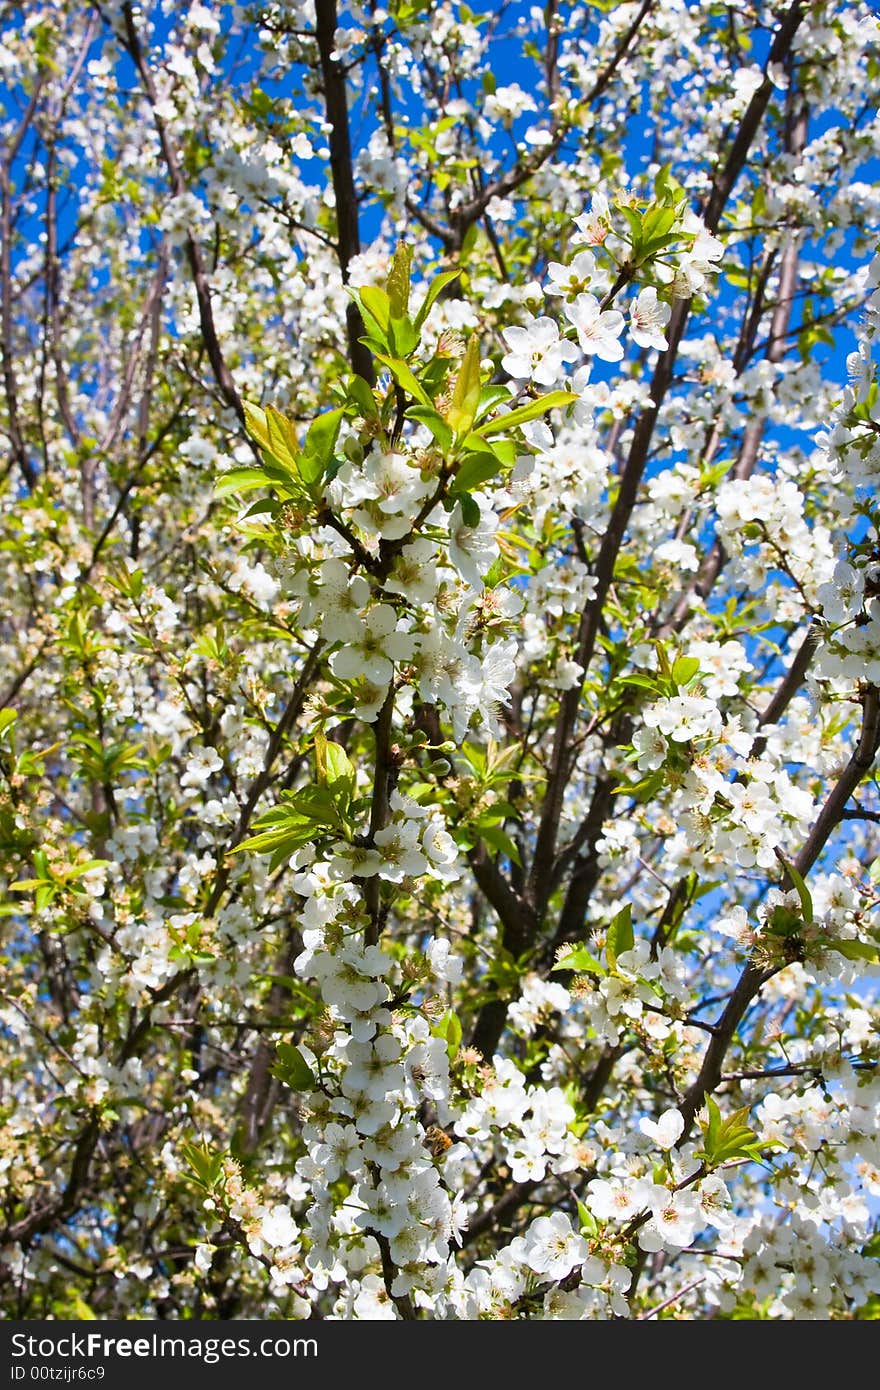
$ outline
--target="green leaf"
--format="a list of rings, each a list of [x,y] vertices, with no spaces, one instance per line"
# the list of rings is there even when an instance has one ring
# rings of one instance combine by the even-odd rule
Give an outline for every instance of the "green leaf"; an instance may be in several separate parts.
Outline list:
[[[696,676],[700,669],[699,658],[681,656],[673,663],[671,675],[673,681],[678,688],[682,688],[688,685],[692,679]]]
[[[294,425],[287,417],[270,405],[266,405],[265,414],[269,439],[269,451],[285,468],[295,471],[300,450],[298,439]]]
[[[389,327],[389,344],[392,354],[400,358],[407,358],[419,343],[419,335],[411,321],[406,315],[400,318],[392,317]]]
[[[447,454],[451,452],[453,445],[453,434],[451,428],[433,407],[415,405],[408,408],[406,413],[407,417],[414,419],[426,425],[443,453]]]
[[[670,164],[664,164],[654,178],[654,192],[657,199],[664,203],[672,202],[678,203],[686,197],[686,191],[672,173]]]
[[[9,892],[17,892],[26,893],[35,891],[49,881],[41,877],[33,879],[19,880],[14,882],[9,885]]]
[[[347,392],[348,398],[358,409],[361,415],[366,419],[379,419],[379,411],[377,401],[369,384],[361,375],[354,374],[349,379],[347,385]]]
[[[274,498],[266,497],[259,500],[251,505],[244,514],[244,518],[247,519],[259,515],[269,514],[276,515],[281,509],[281,504]]]
[[[473,424],[479,402],[482,383],[480,371],[480,349],[477,334],[472,334],[468,341],[464,356],[454,385],[451,405],[446,412],[445,418],[459,437],[463,437],[469,433]]]
[[[288,803],[293,807],[294,812],[306,817],[314,823],[336,830],[343,829],[343,823],[338,804],[337,798],[329,786],[308,785],[295,792]]]
[[[482,826],[478,825],[477,828],[480,838],[486,842],[497,854],[502,854],[519,866],[523,865],[519,849],[511,837],[498,826],[486,825]]]
[[[337,408],[323,413],[314,419],[308,429],[302,454],[297,461],[297,469],[304,482],[310,486],[319,482],[324,475],[332,457],[342,420],[346,413],[344,408]]]
[[[267,474],[264,470],[256,468],[235,468],[227,471],[219,475],[214,485],[213,492],[216,497],[245,493],[268,485],[269,479]]]
[[[476,417],[478,421],[486,415],[496,406],[511,401],[510,392],[507,386],[496,384],[490,382],[482,387]]]
[[[517,426],[538,418],[553,409],[562,408],[575,402],[581,398],[575,393],[560,390],[550,392],[530,402],[526,405],[516,408],[478,427],[474,432],[485,437],[495,434],[506,432]]]
[[[577,1205],[578,1218],[581,1233],[589,1237],[594,1237],[598,1236],[600,1230],[599,1223],[585,1204],[578,1200]]]
[[[858,960],[875,961],[880,959],[880,947],[854,939],[837,939],[824,943],[828,949],[832,949],[850,960]]]
[[[474,431],[465,436],[462,442],[462,449],[465,456],[472,451],[481,454],[489,453],[496,459],[501,467],[508,469],[515,465],[518,455],[518,448],[515,440],[506,438],[487,438],[481,434]]]
[[[445,1040],[447,1047],[447,1051],[450,1063],[454,1060],[462,1039],[462,1024],[453,1010],[447,1010],[437,1022],[431,1028],[432,1035]]]
[[[204,1142],[198,1145],[188,1142],[181,1145],[181,1154],[185,1161],[195,1174],[198,1184],[208,1191],[212,1190],[221,1176],[223,1159],[221,1154],[211,1153]]]
[[[461,275],[461,271],[458,269],[450,271],[442,272],[432,280],[425,297],[415,317],[414,324],[416,331],[420,330],[429,312],[442,290]]]
[[[621,954],[632,949],[634,945],[634,935],[632,923],[632,906],[628,903],[618,912],[608,927],[606,935],[606,955],[612,968],[616,965],[617,957]]]
[[[266,414],[262,407],[244,400],[243,405],[246,428],[252,439],[262,448],[271,451]]]
[[[302,1091],[313,1089],[315,1084],[314,1074],[298,1048],[292,1044],[279,1042],[276,1048],[274,1065],[270,1068],[271,1074],[293,1090]]]
[[[341,745],[326,738],[321,730],[316,735],[314,744],[318,781],[319,785],[326,788],[344,817],[347,813],[351,802],[354,798],[356,787],[356,776],[355,769]]]
[[[631,686],[645,689],[654,694],[658,694],[662,693],[662,687],[660,683],[657,679],[641,675],[631,675],[620,678],[619,684],[626,686]]]
[[[488,451],[482,452],[474,452],[467,455],[457,470],[452,491],[457,493],[470,491],[502,471],[502,466],[495,454]]]
[[[657,242],[664,240],[671,230],[676,220],[678,213],[677,207],[673,206],[654,203],[647,209],[642,220],[642,233],[644,240],[643,250],[647,253],[651,252]]]
[[[618,208],[628,223],[633,251],[636,256],[640,256],[643,234],[643,220],[641,215],[638,211],[624,202]]]
[[[552,967],[552,971],[569,971],[603,976],[607,973],[602,965],[583,945],[572,949],[567,955],[560,958]]]
[[[640,803],[653,799],[666,785],[667,777],[665,770],[661,768],[649,773],[642,779],[635,783],[629,784],[623,783],[612,789],[616,793],[627,794]]]
[[[700,1117],[700,1124],[703,1134],[703,1146],[702,1155],[710,1168],[739,1159],[748,1158],[759,1162],[763,1157],[757,1135],[748,1124],[748,1106],[735,1111],[724,1120],[717,1104],[709,1095],[706,1099],[706,1118]]]
[[[421,404],[433,409],[432,401],[416,378],[409,366],[404,361],[376,351],[375,356],[388,370],[396,382],[408,395]]]
[[[395,319],[402,319],[408,311],[410,292],[410,277],[413,252],[411,247],[400,241],[395,250],[386,283],[386,290],[389,300],[390,318]]]
[[[456,494],[455,500],[460,504],[464,525],[469,528],[479,527],[481,515],[479,506],[469,493],[462,492]]]
[[[38,913],[51,905],[57,895],[59,890],[57,885],[52,883],[43,883],[36,889],[34,897],[35,907]]]
[[[290,805],[281,805],[264,814],[254,824],[255,833],[239,843],[229,853],[236,854],[248,851],[255,853],[271,853],[276,862],[288,857],[304,845],[313,841],[315,837],[315,818],[303,814]]]
[[[356,292],[362,307],[374,321],[383,336],[387,336],[391,313],[391,301],[389,295],[382,289],[372,286],[363,286]]]
[[[814,921],[814,910],[811,896],[806,886],[804,879],[794,864],[787,861],[777,848],[776,855],[796,890],[799,898],[803,916],[803,922],[808,925]]]

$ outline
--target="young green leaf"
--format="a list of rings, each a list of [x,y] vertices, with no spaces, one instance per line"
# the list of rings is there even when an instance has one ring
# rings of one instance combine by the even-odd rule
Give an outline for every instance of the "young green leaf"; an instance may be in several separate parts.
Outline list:
[[[272,1075],[293,1090],[304,1091],[313,1089],[315,1082],[314,1074],[299,1049],[292,1044],[281,1042],[277,1044],[274,1063],[270,1070]]]
[[[317,774],[319,787],[326,788],[343,817],[346,816],[351,802],[354,798],[356,786],[356,776],[355,769],[341,745],[326,738],[322,731],[317,732],[314,743]]]
[[[464,356],[454,385],[451,405],[447,409],[445,417],[457,436],[462,438],[469,433],[473,424],[479,402],[482,383],[480,372],[480,351],[477,335],[473,334],[468,341]]]
[[[256,468],[235,468],[227,471],[219,475],[213,489],[214,495],[218,497],[245,493],[266,486],[269,480],[267,474],[264,470]]]
[[[244,400],[243,405],[245,417],[245,422],[248,433],[259,446],[267,451],[271,450],[266,413],[262,407]]]
[[[416,404],[409,407],[406,412],[407,418],[418,420],[426,426],[434,438],[441,451],[445,454],[451,453],[454,440],[453,433],[450,427],[433,407]]]
[[[577,1207],[578,1218],[581,1234],[593,1239],[598,1235],[600,1230],[599,1223],[585,1204],[578,1200]]]
[[[409,367],[404,361],[376,351],[375,356],[388,370],[392,377],[403,390],[416,401],[422,405],[433,409],[433,403]]]
[[[285,416],[270,405],[266,405],[265,414],[269,439],[269,452],[284,466],[292,471],[295,469],[300,450],[297,435],[293,423]]]
[[[685,687],[690,683],[700,670],[699,658],[679,656],[673,664],[671,675],[675,686],[679,688]]]
[[[402,241],[396,246],[386,284],[391,319],[402,319],[408,311],[410,292],[410,278],[413,249]]]
[[[337,408],[321,414],[313,420],[309,427],[302,453],[297,462],[297,469],[304,482],[309,486],[313,486],[320,481],[330,464],[342,421],[346,413],[345,408]]]
[[[463,1033],[461,1022],[453,1010],[447,1010],[431,1029],[433,1036],[444,1039],[446,1043],[449,1062],[453,1061],[460,1045]]]
[[[513,839],[497,825],[484,825],[476,827],[480,838],[484,841],[494,850],[496,855],[501,854],[521,867],[522,861],[520,851]]]
[[[372,319],[383,337],[387,335],[391,314],[391,301],[389,295],[382,289],[372,286],[362,286],[357,293],[361,306]]]
[[[538,418],[552,410],[569,406],[581,398],[576,393],[560,390],[548,393],[530,402],[526,405],[518,407],[479,426],[474,432],[485,437],[495,434],[506,432],[517,426]]]
[[[574,948],[566,954],[560,957],[552,967],[552,971],[571,971],[577,973],[593,974],[602,976],[606,974],[605,968],[583,945]]]
[[[850,960],[856,960],[875,961],[880,959],[880,947],[875,944],[867,943],[857,939],[843,938],[822,943],[828,948],[835,951]]]
[[[632,923],[632,906],[628,903],[618,912],[608,927],[606,935],[606,954],[612,969],[616,965],[617,957],[621,954],[632,949],[634,945],[634,935]]]
[[[455,280],[461,275],[461,271],[457,269],[440,273],[432,280],[425,297],[415,317],[414,326],[416,330],[420,330],[431,308],[444,288]]]
[[[811,896],[802,876],[794,864],[786,860],[781,852],[777,847],[776,856],[782,865],[785,872],[797,892],[800,902],[804,923],[808,925],[814,921],[814,910]]]

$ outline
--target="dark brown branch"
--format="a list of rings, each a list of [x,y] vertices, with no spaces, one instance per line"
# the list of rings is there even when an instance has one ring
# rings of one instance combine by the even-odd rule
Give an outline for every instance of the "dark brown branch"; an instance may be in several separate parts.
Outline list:
[[[59,413],[72,443],[78,447],[80,433],[71,408],[67,384],[67,371],[62,350],[60,277],[61,263],[58,249],[57,180],[57,130],[100,23],[98,16],[94,13],[89,20],[78,51],[61,91],[53,106],[48,122],[46,172],[46,246],[45,269],[46,339],[44,347],[44,362],[47,348],[55,373],[55,391]]]
[[[316,34],[320,58],[327,119],[331,127],[330,140],[330,162],[336,212],[337,234],[337,251],[343,283],[348,285],[350,261],[360,253],[357,194],[355,189],[344,69],[334,55],[336,30],[338,23],[336,0],[315,0]],[[376,378],[371,354],[360,340],[365,334],[364,322],[357,304],[351,299],[346,310],[348,357],[353,371],[372,384]]]
[[[545,64],[545,72],[551,119],[551,130],[554,134],[559,124],[559,106],[561,94],[560,76],[558,63],[559,53],[559,36],[564,26],[558,14],[558,0],[548,0],[544,16],[547,41]]]
[[[847,808],[841,814],[842,819],[865,821],[872,823],[880,823],[880,811],[871,810],[860,806],[852,808]]]
[[[668,344],[655,369],[650,390],[650,405],[641,414],[635,428],[628,457],[621,476],[618,493],[600,549],[596,567],[596,594],[582,614],[575,659],[587,672],[593,654],[605,603],[612,580],[616,561],[637,496],[660,407],[669,388],[680,342],[688,316],[689,301],[680,300],[675,304],[668,331]],[[546,906],[563,798],[571,768],[571,739],[580,706],[582,684],[577,684],[563,695],[557,719],[547,787],[530,878],[530,889],[539,918]]]
[[[18,400],[18,388],[14,362],[14,335],[12,311],[12,194],[11,179],[12,167],[33,119],[47,72],[43,69],[38,74],[27,106],[7,146],[0,156],[0,345],[7,410],[7,424],[12,460],[20,471],[28,488],[33,489],[36,483],[37,473],[26,446],[20,420]]]
[[[807,632],[774,696],[762,712],[759,719],[759,727],[775,724],[784,712],[802,684],[814,656],[818,641],[818,633],[812,625]],[[752,746],[749,757],[756,759],[760,757],[766,747],[767,735],[761,735]]]
[[[56,1198],[35,1207],[25,1216],[0,1231],[0,1240],[3,1244],[27,1242],[47,1230],[70,1214],[77,1206],[87,1182],[91,1163],[100,1135],[100,1123],[93,1114],[81,1131],[75,1144],[69,1173],[64,1189]]]
[[[513,888],[489,856],[484,845],[481,841],[467,856],[478,886],[496,913],[503,928],[505,946],[515,955],[520,954],[532,937],[536,925],[531,907]]]
[[[244,408],[222,350],[216,328],[207,273],[201,249],[192,231],[186,233],[185,249],[196,293],[202,337],[212,370],[224,400],[233,410],[244,428],[245,424]],[[158,111],[158,96],[143,46],[136,27],[131,2],[127,0],[122,9],[126,38],[126,48],[136,67],[153,114],[153,119],[174,196],[179,197],[186,193],[186,183],[165,123]]]
[[[270,1074],[276,1048],[273,1038],[263,1036],[258,1040],[249,1073],[247,1084],[239,1106],[241,1122],[237,1137],[237,1148],[244,1155],[255,1154],[268,1129],[281,1087],[280,1082]],[[291,923],[276,969],[279,976],[293,976],[295,959],[302,947],[299,930]],[[272,984],[265,1007],[268,1015],[273,1019],[281,1016],[289,998],[285,984],[276,979]],[[277,1023],[259,1023],[257,1031],[274,1030],[278,1028]]]
[[[703,219],[710,232],[716,231],[722,214],[759,128],[774,88],[773,81],[769,74],[771,66],[784,62],[788,55],[795,35],[804,17],[804,0],[795,0],[788,10],[773,39],[764,68],[765,75],[761,84],[753,94],[745,112],[723,168],[716,176],[703,213]]]
[[[537,928],[537,922],[531,905],[517,893],[489,856],[484,844],[480,843],[467,855],[477,885],[494,910],[502,926],[501,939],[503,948],[515,958],[519,957],[534,938]],[[488,1060],[494,1055],[505,1026],[509,1001],[503,994],[496,992],[481,1006],[470,1037],[470,1044]]]
[[[846,768],[824,803],[818,819],[794,863],[801,876],[805,876],[816,861],[834,830],[840,824],[846,804],[856,787],[873,765],[880,743],[880,695],[876,686],[867,686],[863,699],[863,719],[860,737]],[[684,1141],[689,1133],[706,1096],[712,1093],[721,1082],[725,1057],[743,1017],[765,982],[777,973],[778,967],[763,970],[750,961],[744,969],[710,1040],[698,1075],[686,1094],[679,1108],[685,1120]]]
[[[767,361],[776,365],[784,357],[797,285],[800,253],[803,232],[798,232],[788,240],[782,256],[776,297],[765,355]],[[682,594],[662,629],[663,633],[679,630],[690,614],[691,596],[694,592],[704,599],[712,589],[727,562],[727,553],[721,541],[716,537],[692,582]],[[729,476],[739,481],[750,477],[757,463],[767,423],[765,414],[751,417],[744,431],[736,459]],[[806,143],[808,114],[807,104],[802,103],[795,118],[788,123],[786,138],[787,153],[795,155],[802,153]],[[740,373],[745,369],[750,351],[760,322],[753,313],[749,334],[740,345],[742,349]],[[761,282],[753,310],[762,305],[765,285]]]
[[[391,737],[395,690],[392,683],[374,726],[375,748],[374,775],[369,830],[369,839],[371,846],[376,833],[387,825],[390,819],[390,795],[396,773],[396,766],[392,754]],[[377,944],[381,933],[382,917],[380,882],[377,874],[363,881],[363,896],[370,920],[365,935],[365,945]]]
[[[823,806],[819,816],[804,845],[793,862],[803,878],[814,865],[831,835],[840,823],[847,803],[862,779],[872,768],[880,745],[880,689],[874,685],[866,685],[862,696],[863,712],[860,737],[845,769]]]

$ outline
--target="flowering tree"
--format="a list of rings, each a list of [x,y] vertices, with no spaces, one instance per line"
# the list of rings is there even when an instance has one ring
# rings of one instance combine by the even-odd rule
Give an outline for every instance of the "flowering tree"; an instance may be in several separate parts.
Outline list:
[[[6,100],[0,155],[3,911],[0,1286],[7,1316],[331,1319],[875,1318],[880,1310],[878,1003],[880,616],[877,222],[877,22],[862,0],[666,0],[496,5],[480,15],[453,1],[96,4],[36,0],[2,13]]]

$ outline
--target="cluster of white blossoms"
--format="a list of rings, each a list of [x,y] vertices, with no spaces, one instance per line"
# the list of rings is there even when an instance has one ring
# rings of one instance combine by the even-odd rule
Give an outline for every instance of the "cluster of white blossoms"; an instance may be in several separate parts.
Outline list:
[[[521,599],[510,589],[495,591],[484,601],[485,578],[498,555],[497,518],[490,498],[477,490],[471,497],[477,516],[466,521],[458,501],[449,512],[430,502],[436,491],[436,464],[427,433],[417,431],[414,440],[388,453],[373,445],[356,465],[345,463],[327,488],[327,500],[368,552],[376,554],[383,543],[398,543],[379,597],[364,573],[357,570],[347,543],[328,526],[318,531],[319,544],[298,537],[285,551],[283,586],[296,605],[300,624],[334,647],[329,668],[352,703],[352,712],[367,723],[375,721],[393,683],[401,711],[415,695],[448,711],[457,739],[461,739],[476,715],[486,730],[498,734],[498,713],[514,675],[515,644],[508,640],[473,642],[487,601],[498,619],[511,619],[521,608]]]
[[[446,1270],[451,1243],[460,1242],[465,1210],[462,1194],[453,1195],[442,1179],[441,1148],[434,1154],[419,1115],[428,1105],[439,1127],[451,1121],[449,1057],[445,1038],[432,1031],[429,1019],[420,1009],[395,1009],[392,994],[401,988],[399,965],[378,945],[365,945],[360,883],[373,877],[393,885],[434,877],[445,883],[458,876],[456,846],[437,818],[409,798],[392,791],[390,823],[375,833],[370,849],[343,842],[333,845],[329,859],[317,858],[313,846],[297,852],[294,886],[302,901],[300,916],[304,949],[294,962],[298,977],[316,980],[327,1012],[302,1048],[316,1078],[316,1088],[303,1096],[305,1155],[296,1162],[297,1175],[308,1184],[310,1200],[305,1222],[309,1248],[300,1275],[314,1291],[355,1280],[339,1304],[338,1316],[380,1316],[356,1277],[366,1265],[381,1264],[380,1240],[398,1271],[392,1287],[393,1298],[410,1297],[428,1307],[438,1291],[434,1270]],[[445,941],[431,940],[416,975],[425,983],[455,981],[461,970]],[[389,1303],[384,1315],[395,1316]]]
[[[819,439],[834,466],[834,481],[848,483],[856,499],[863,499],[862,509],[853,508],[851,542],[818,592],[818,598],[827,627],[819,658],[819,668],[824,675],[846,681],[880,682],[880,542],[878,538],[877,485],[880,478],[880,398],[878,394],[877,344],[880,339],[880,252],[869,265],[868,284],[873,291],[869,299],[857,349],[848,359],[849,381],[830,427]]]
[[[590,975],[578,976],[573,989],[585,1012],[596,1037],[612,1047],[616,1046],[625,1032],[634,1029],[662,1039],[670,1031],[663,1023],[663,1014],[678,1013],[678,1006],[688,997],[681,961],[673,950],[663,947],[652,956],[650,943],[639,939],[630,949],[623,951],[612,960],[607,956],[607,972],[598,979]]]
[[[277,1295],[302,1281],[302,1233],[287,1202],[274,1201],[243,1180],[240,1167],[234,1159],[227,1157],[221,1163],[220,1180],[215,1190],[218,1195],[207,1198],[204,1205],[207,1213],[214,1214],[222,1221],[229,1221],[239,1228],[250,1253],[265,1264],[268,1270],[272,1292]],[[211,1240],[204,1240],[197,1246],[194,1257],[195,1268],[204,1273],[210,1269],[218,1248]],[[296,1289],[291,1292],[293,1317],[308,1318],[312,1304]]]
[[[850,1303],[859,1307],[880,1293],[880,1275],[876,1260],[855,1250],[846,1238],[849,1233],[828,1232],[814,1216],[798,1213],[781,1222],[777,1218],[754,1227],[742,1243],[742,1277],[766,1309],[767,1318],[793,1320],[830,1320]],[[736,1303],[732,1293],[728,1292],[718,1300],[729,1308]]]
[[[770,610],[781,617],[804,612],[804,599],[814,607],[818,605],[819,587],[831,578],[834,562],[833,546],[829,528],[820,522],[807,523],[804,513],[805,498],[793,480],[755,473],[750,478],[727,480],[718,489],[716,504],[719,535],[731,557],[735,574],[756,591],[766,590],[765,599]],[[780,575],[795,582],[795,590],[789,584],[767,583]]]
[[[619,309],[610,306],[622,281],[612,284],[607,264],[599,265],[590,249],[578,251],[569,263],[549,262],[543,293],[550,300],[562,299],[562,313],[569,327],[561,330],[558,319],[548,314],[527,317],[527,323],[502,330],[507,351],[500,364],[513,380],[549,388],[560,383],[570,365],[594,359],[611,363],[623,360],[626,317]],[[676,214],[675,227],[684,242],[684,249],[673,250],[656,269],[665,298],[659,298],[656,285],[642,286],[628,304],[629,338],[640,349],[662,351],[669,347],[665,331],[672,314],[670,299],[690,297],[718,267],[722,247],[693,213],[683,207]],[[626,235],[613,230],[612,210],[604,194],[594,194],[590,212],[576,219],[575,241],[605,248],[622,265],[631,247]]]
[[[0,1004],[0,1280],[27,1316],[610,1320],[631,1316],[854,1317],[877,1314],[876,1203],[880,1199],[875,798],[866,777],[796,892],[785,874],[815,830],[851,751],[866,682],[880,680],[877,356],[880,266],[856,267],[880,214],[874,171],[880,120],[864,107],[878,33],[867,3],[738,7],[739,46],[727,44],[712,2],[578,7],[341,6],[330,55],[311,3],[106,5],[95,15],[72,0],[33,0],[23,25],[3,27],[0,67],[33,97],[6,120],[10,246],[2,284],[16,310],[0,392],[4,438],[0,751],[6,982]],[[334,61],[352,102],[354,198],[340,187],[321,59]],[[241,403],[272,398],[286,412],[279,454],[240,425]],[[497,38],[536,57],[534,84],[495,81]],[[841,404],[833,356],[863,298],[868,309]],[[822,643],[793,695],[783,667],[810,626]],[[751,1137],[731,1158],[709,1142],[714,1120]],[[798,20],[789,53],[765,72],[759,56]],[[727,1029],[756,971],[768,977]]]

